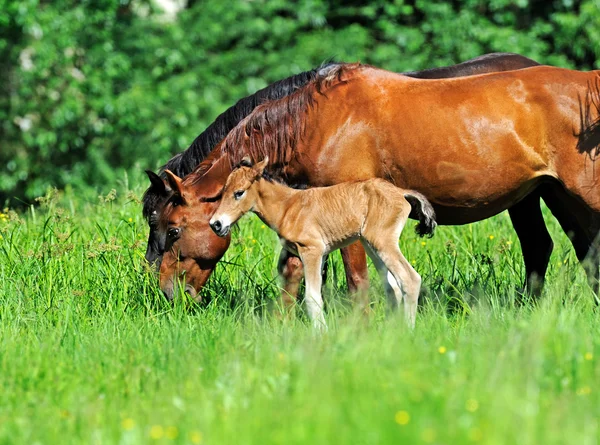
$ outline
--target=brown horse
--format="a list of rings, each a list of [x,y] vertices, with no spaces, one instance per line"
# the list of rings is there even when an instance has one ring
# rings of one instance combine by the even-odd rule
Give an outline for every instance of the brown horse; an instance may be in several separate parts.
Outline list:
[[[197,290],[205,283],[214,265],[214,259],[223,254],[223,239],[215,237],[207,223],[218,204],[222,188],[232,166],[246,154],[257,160],[267,155],[271,158],[270,170],[292,184],[324,186],[346,181],[382,177],[401,187],[420,191],[434,204],[439,224],[465,224],[490,217],[518,203],[533,192],[540,193],[562,217],[561,224],[569,229],[580,261],[590,250],[594,258],[593,267],[587,269],[591,281],[597,282],[595,237],[598,231],[597,212],[600,208],[600,192],[595,189],[595,152],[600,127],[596,122],[598,111],[589,104],[597,103],[598,92],[589,90],[599,76],[597,72],[587,73],[549,67],[537,67],[515,71],[444,80],[419,80],[359,64],[335,66],[321,72],[317,79],[288,97],[261,105],[237,126],[197,170],[183,180],[171,178],[171,188],[181,190],[163,210],[162,220],[168,228],[167,249],[161,267],[161,283],[186,270],[186,282]]]
[[[420,219],[416,230],[421,236],[432,235],[436,225],[433,208],[424,196],[416,192],[400,189],[383,179],[375,178],[364,181],[342,183],[329,187],[317,187],[305,190],[297,190],[272,180],[264,172],[268,157],[253,166],[249,158],[244,158],[239,166],[229,176],[224,187],[220,205],[210,221],[211,228],[221,237],[228,235],[231,227],[246,213],[251,211],[258,215],[264,223],[277,232],[284,247],[300,257],[303,263],[306,287],[305,305],[309,316],[316,328],[321,329],[326,328],[321,291],[321,272],[325,256],[330,252],[359,240],[369,254],[379,273],[386,289],[389,305],[395,310],[404,300],[406,317],[410,326],[414,328],[421,278],[402,254],[398,246],[398,239],[412,211]]]
[[[198,136],[187,150],[174,156],[162,169],[169,169],[179,176],[184,176],[192,172],[208,155],[213,148],[246,116],[257,106],[265,101],[283,98],[316,78],[320,67],[290,77],[274,83],[250,96],[242,99],[223,113],[202,133]],[[510,216],[522,245],[526,270],[527,283],[533,283],[530,277],[538,276],[543,279],[552,247],[552,242],[546,229],[539,205],[539,196],[530,195],[524,200],[509,209]],[[492,72],[505,71],[539,65],[537,62],[517,54],[503,53],[491,53],[452,66],[405,73],[409,77],[430,79],[457,77]],[[152,265],[160,265],[166,241],[166,234],[158,230],[158,216],[172,193],[160,177],[152,172],[148,172],[152,184],[144,196],[144,215],[148,221],[150,229],[146,254],[147,261]],[[358,243],[341,250],[346,272],[348,287],[352,291],[367,284],[366,260],[364,252]],[[293,300],[287,296],[296,296],[302,272],[300,260],[283,250],[279,265],[279,272],[285,276],[285,289],[284,296],[289,304]],[[219,258],[208,258],[203,264],[206,269],[214,265]],[[320,68],[326,68],[329,64]]]

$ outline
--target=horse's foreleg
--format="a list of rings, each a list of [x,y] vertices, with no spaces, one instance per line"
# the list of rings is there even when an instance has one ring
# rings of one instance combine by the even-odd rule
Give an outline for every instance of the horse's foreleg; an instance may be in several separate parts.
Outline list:
[[[279,309],[283,315],[289,315],[296,303],[298,296],[300,284],[303,276],[303,267],[302,262],[298,256],[292,254],[283,248],[279,256],[278,267],[278,271],[283,283],[283,287],[279,303]]]
[[[352,297],[355,307],[360,310],[368,311],[369,306],[368,291],[369,283],[366,257],[366,253],[361,243],[358,241],[340,250],[345,270],[348,289]]]
[[[514,228],[520,241],[525,265],[526,274],[524,288],[526,292],[535,297],[539,296],[542,290],[549,261],[553,248],[553,242],[548,232],[541,212],[540,203],[540,195],[536,192],[534,192],[512,207],[508,210]]]

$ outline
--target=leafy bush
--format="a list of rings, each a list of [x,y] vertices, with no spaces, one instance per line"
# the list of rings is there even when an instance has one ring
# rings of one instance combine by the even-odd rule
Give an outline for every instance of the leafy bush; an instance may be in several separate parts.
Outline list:
[[[126,171],[158,167],[173,154],[182,150],[221,112],[236,101],[275,80],[313,67],[331,57],[346,61],[358,60],[397,71],[448,65],[492,51],[518,52],[542,62],[568,67],[594,68],[600,51],[600,0],[559,0],[545,2],[497,0],[457,0],[450,2],[376,0],[366,5],[359,1],[323,0],[267,0],[223,2],[192,1],[173,19],[166,18],[150,0],[55,1],[27,0],[0,0],[0,164],[0,204],[12,197],[27,201],[44,193],[48,186],[84,188],[112,183]]]

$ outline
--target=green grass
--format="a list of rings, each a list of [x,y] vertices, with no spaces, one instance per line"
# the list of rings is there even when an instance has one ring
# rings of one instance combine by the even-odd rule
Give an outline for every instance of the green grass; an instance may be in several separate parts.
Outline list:
[[[565,237],[549,218],[556,245],[551,261],[548,284],[540,305],[516,308],[513,302],[523,275],[519,245],[505,215],[465,227],[440,227],[433,239],[422,241],[407,229],[399,244],[424,279],[423,302],[414,332],[407,331],[399,315],[386,315],[381,286],[372,270],[371,298],[378,303],[368,324],[353,314],[345,304],[343,271],[338,254],[334,255],[327,284],[329,332],[318,336],[301,316],[283,323],[266,315],[265,307],[278,292],[275,267],[278,247],[277,237],[253,217],[243,220],[225,259],[212,278],[199,307],[187,302],[166,303],[142,264],[147,230],[135,194],[122,190],[116,197],[86,203],[71,196],[47,200],[42,208],[0,219],[0,444],[66,443],[349,444],[401,443],[412,444],[597,444],[600,436],[600,325],[585,278]]]

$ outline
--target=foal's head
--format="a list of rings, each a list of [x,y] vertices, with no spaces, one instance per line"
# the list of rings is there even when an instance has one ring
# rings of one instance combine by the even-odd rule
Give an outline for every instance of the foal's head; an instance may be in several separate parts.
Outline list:
[[[253,208],[256,202],[258,190],[254,186],[258,179],[262,177],[265,168],[268,162],[268,157],[258,163],[253,165],[249,157],[244,157],[237,168],[233,170],[229,176],[223,189],[221,202],[218,208],[210,220],[209,224],[216,234],[222,237],[228,234],[232,225],[238,221],[242,216]]]

